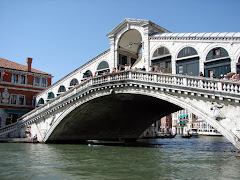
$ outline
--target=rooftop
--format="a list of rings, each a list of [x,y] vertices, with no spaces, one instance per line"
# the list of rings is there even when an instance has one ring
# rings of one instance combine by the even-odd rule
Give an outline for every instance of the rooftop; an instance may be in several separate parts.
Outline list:
[[[151,36],[153,38],[180,38],[184,37],[189,38],[210,38],[208,37],[213,38],[211,37],[218,38],[233,38],[240,37],[240,32],[210,32],[208,33],[156,33]]]
[[[22,65],[9,60],[8,60],[1,58],[0,59],[0,69],[1,67],[4,68],[18,70],[23,71],[27,71],[27,66]],[[48,75],[52,75],[51,74],[41,71],[37,70],[33,68],[31,68],[31,72],[36,73]]]

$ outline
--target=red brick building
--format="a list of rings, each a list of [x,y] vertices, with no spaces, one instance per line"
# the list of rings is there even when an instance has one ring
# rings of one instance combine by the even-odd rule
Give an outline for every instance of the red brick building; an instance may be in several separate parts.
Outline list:
[[[172,115],[170,114],[166,116],[165,115],[162,119],[161,117],[161,128],[160,126],[161,132],[167,133],[172,132]]]
[[[4,59],[0,57],[0,127],[16,122],[17,118],[33,109],[35,106],[35,95],[43,90],[47,87],[51,85],[52,75],[32,68],[32,58],[27,58],[27,64],[26,66]]]

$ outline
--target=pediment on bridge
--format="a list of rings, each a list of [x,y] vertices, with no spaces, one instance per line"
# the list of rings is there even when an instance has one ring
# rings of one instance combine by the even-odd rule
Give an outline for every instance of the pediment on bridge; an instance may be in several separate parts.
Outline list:
[[[131,25],[142,27],[144,28],[147,27],[149,28],[148,33],[149,35],[155,33],[167,33],[171,32],[162,27],[148,20],[139,19],[125,18],[122,22],[110,31],[107,35],[109,38],[114,36],[125,28],[130,28]]]

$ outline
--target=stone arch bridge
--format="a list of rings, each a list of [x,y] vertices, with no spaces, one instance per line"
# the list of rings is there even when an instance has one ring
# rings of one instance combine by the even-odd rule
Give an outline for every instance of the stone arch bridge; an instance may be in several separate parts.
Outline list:
[[[88,78],[80,84],[60,95],[21,117],[18,122],[0,129],[0,136],[11,137],[23,137],[27,136],[30,138],[36,137],[39,142],[68,141],[79,141],[91,139],[116,139],[121,138],[127,140],[137,139],[143,131],[153,123],[168,114],[181,109],[187,109],[203,119],[216,129],[240,150],[240,83],[215,79],[206,78],[139,71],[123,71],[90,78]]]

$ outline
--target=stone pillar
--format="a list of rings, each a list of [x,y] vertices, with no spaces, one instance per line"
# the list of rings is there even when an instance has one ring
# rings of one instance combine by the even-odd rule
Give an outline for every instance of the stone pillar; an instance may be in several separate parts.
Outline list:
[[[147,70],[148,70],[150,65],[150,50],[149,35],[149,27],[144,27],[144,32],[142,38],[142,55],[143,67],[144,65]]]
[[[109,64],[110,68],[109,66],[110,70],[110,73],[115,66],[117,69],[117,62],[115,52],[116,54],[115,47],[115,38],[116,37],[112,36],[110,38],[110,57]]]

